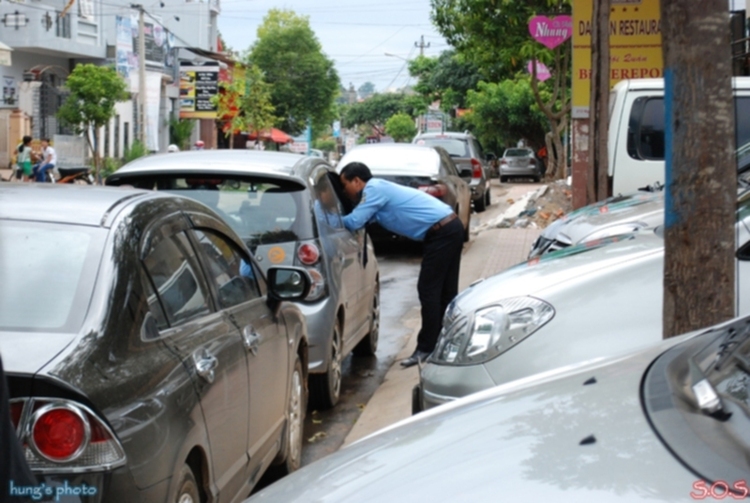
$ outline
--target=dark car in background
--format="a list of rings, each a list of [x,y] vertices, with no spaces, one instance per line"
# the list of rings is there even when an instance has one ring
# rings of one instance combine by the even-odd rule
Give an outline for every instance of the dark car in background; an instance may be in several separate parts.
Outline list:
[[[344,155],[336,167],[340,170],[351,162],[361,162],[368,166],[373,176],[382,179],[421,190],[441,200],[452,208],[464,226],[465,232],[465,241],[469,240],[471,201],[471,193],[468,185],[461,177],[452,159],[443,148],[393,143],[363,144]],[[375,239],[383,239],[391,235],[376,223],[367,227]]]
[[[374,250],[364,232],[352,233],[343,226],[342,215],[351,209],[350,200],[340,196],[338,175],[324,159],[288,153],[248,150],[224,150],[220,151],[197,151],[148,156],[127,164],[106,179],[107,185],[131,185],[138,188],[165,191],[196,199],[214,209],[245,242],[264,271],[275,265],[291,265],[305,268],[313,279],[312,291],[298,305],[307,319],[310,346],[309,351],[310,393],[311,405],[316,408],[331,408],[338,402],[341,388],[343,358],[353,351],[356,355],[373,356],[377,348],[379,331],[379,274]]]
[[[490,163],[494,159],[494,155],[484,153],[479,143],[474,136],[467,132],[436,132],[434,133],[421,133],[413,139],[412,144],[444,148],[453,160],[462,178],[469,184],[473,206],[476,212],[483,212],[491,204],[490,189],[491,168]]]
[[[12,418],[31,468],[46,487],[89,488],[87,497],[61,498],[57,501],[114,502],[163,502],[235,501],[247,496],[262,474],[274,463],[291,472],[300,466],[306,394],[307,327],[302,312],[290,301],[306,296],[311,281],[305,269],[286,266],[269,268],[267,280],[238,236],[208,208],[188,198],[130,189],[38,184],[0,187],[0,348],[9,383]]]
[[[499,175],[501,183],[507,181],[511,178],[517,177],[532,178],[535,182],[539,182],[543,174],[541,164],[532,150],[524,147],[506,149],[499,163]]]

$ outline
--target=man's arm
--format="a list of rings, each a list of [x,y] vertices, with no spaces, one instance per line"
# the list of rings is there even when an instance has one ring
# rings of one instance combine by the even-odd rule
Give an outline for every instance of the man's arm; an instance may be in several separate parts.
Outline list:
[[[343,217],[343,221],[346,228],[351,231],[355,231],[364,227],[370,221],[377,211],[383,207],[386,203],[387,199],[382,192],[370,186],[365,186],[363,193],[363,200],[355,207],[351,213]]]

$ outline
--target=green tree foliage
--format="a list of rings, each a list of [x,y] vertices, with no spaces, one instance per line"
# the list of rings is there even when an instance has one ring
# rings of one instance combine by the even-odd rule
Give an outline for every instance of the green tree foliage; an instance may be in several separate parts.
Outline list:
[[[531,85],[537,105],[547,118],[549,126],[546,140],[552,176],[560,177],[564,175],[565,161],[562,157],[561,133],[566,122],[566,117],[570,110],[569,71],[570,41],[550,50],[532,39],[528,31],[528,22],[534,15],[541,14],[552,16],[559,14],[571,14],[570,0],[530,0],[523,2],[508,0],[431,0],[433,21],[441,33],[458,52],[477,65],[488,81],[499,82],[525,70],[528,60],[542,61],[550,70],[553,78],[541,84],[532,74]]]
[[[313,141],[313,148],[321,150],[325,152],[334,152],[337,148],[337,144],[335,139],[331,138],[320,138],[322,139],[317,139]]]
[[[367,81],[358,88],[358,94],[360,98],[365,99],[369,98],[373,94],[375,93],[375,85],[371,82]]]
[[[244,131],[255,133],[270,129],[273,125],[276,119],[271,101],[271,92],[270,85],[264,81],[263,73],[258,67],[253,65],[243,68],[237,64],[232,80],[219,82],[220,92],[212,97],[212,103],[216,106],[219,119],[223,124],[222,129],[230,141],[230,150],[234,145],[233,136]]]
[[[397,142],[404,143],[410,142],[417,132],[417,129],[413,118],[404,113],[397,113],[388,119],[385,124],[385,132]]]
[[[100,166],[98,150],[98,131],[114,117],[116,103],[128,99],[126,83],[114,68],[89,64],[78,64],[68,77],[65,86],[70,92],[62,106],[58,109],[57,116],[62,122],[70,125],[77,133],[85,136],[94,160],[95,174],[96,179],[100,180],[99,173]]]
[[[170,143],[178,146],[182,151],[188,148],[188,141],[191,135],[195,125],[195,121],[190,119],[171,119],[169,122],[169,127]]]
[[[365,101],[356,103],[347,108],[344,117],[344,126],[350,128],[360,125],[365,125],[374,129],[380,134],[384,133],[384,124],[389,118],[398,113],[403,113],[413,118],[427,110],[427,102],[420,96],[414,95],[412,96],[394,93],[385,94],[375,94]]]
[[[308,17],[300,16],[289,10],[271,9],[257,31],[257,40],[249,51],[249,60],[264,72],[266,81],[271,85],[271,98],[278,118],[277,125],[282,129],[292,135],[300,134],[305,128],[308,118],[316,128],[330,123],[333,118],[334,104],[340,84],[333,62],[322,53],[321,45],[310,26]]]
[[[141,141],[136,139],[129,148],[125,148],[123,159],[123,163],[126,164],[139,158],[148,155],[148,151],[145,145]]]
[[[421,94],[429,102],[440,100],[442,109],[448,111],[454,108],[466,108],[466,95],[468,91],[475,88],[482,76],[477,66],[456,52],[452,51],[444,51],[439,57],[432,57],[420,56],[409,62],[409,71],[411,76],[418,78],[418,82],[414,87],[415,91]]]
[[[529,76],[524,76],[514,80],[505,80],[499,84],[480,82],[477,91],[468,91],[467,101],[471,111],[466,117],[481,144],[489,151],[495,151],[499,156],[506,147],[514,146],[519,139],[524,138],[532,148],[538,149],[545,144],[545,138],[547,119],[537,105],[530,85]]]

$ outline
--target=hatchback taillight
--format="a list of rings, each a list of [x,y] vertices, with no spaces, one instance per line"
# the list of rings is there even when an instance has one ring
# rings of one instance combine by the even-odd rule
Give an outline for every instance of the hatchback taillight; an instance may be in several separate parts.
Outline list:
[[[482,176],[482,168],[481,164],[477,159],[473,158],[470,160],[472,167],[472,178],[481,178]]]
[[[318,248],[315,244],[311,243],[305,243],[298,247],[297,255],[301,263],[305,265],[313,265],[318,262],[320,257],[320,253]]]
[[[443,184],[436,184],[432,185],[427,185],[419,186],[418,189],[426,193],[435,197],[444,197],[447,193],[447,187]]]

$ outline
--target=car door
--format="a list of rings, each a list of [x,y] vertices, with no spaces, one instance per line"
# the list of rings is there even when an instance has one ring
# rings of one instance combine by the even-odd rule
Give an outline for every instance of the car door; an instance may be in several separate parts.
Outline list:
[[[345,310],[345,324],[343,333],[344,347],[355,338],[367,323],[366,314],[362,309],[364,281],[365,239],[366,233],[362,231],[353,233],[345,228],[343,221],[344,207],[334,184],[338,180],[337,175],[322,165],[312,173],[313,185],[314,209],[319,234],[326,257],[331,285],[335,289],[332,293]]]
[[[163,343],[181,359],[192,380],[200,401],[209,441],[213,480],[221,496],[220,501],[228,501],[246,489],[249,473],[249,467],[247,454],[249,409],[248,372],[247,359],[239,333],[227,314],[220,310],[216,310],[194,248],[186,232],[189,225],[186,218],[179,213],[159,223],[147,234],[142,261],[166,317],[169,328],[161,333]]]
[[[242,351],[248,360],[249,377],[249,420],[245,426],[248,437],[248,454],[251,466],[251,479],[254,483],[260,470],[269,464],[275,454],[272,449],[284,425],[286,400],[290,370],[290,347],[284,325],[278,320],[267,304],[265,296],[261,294],[257,279],[259,272],[249,255],[232,239],[218,230],[205,227],[199,227],[189,231],[198,249],[210,287],[214,293],[218,307],[229,317],[242,339]]]

